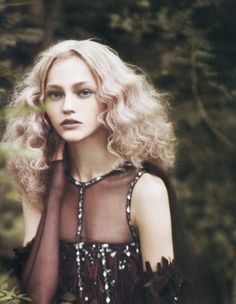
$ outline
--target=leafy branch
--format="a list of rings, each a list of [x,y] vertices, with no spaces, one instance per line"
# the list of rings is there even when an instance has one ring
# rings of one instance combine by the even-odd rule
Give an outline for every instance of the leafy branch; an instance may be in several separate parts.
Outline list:
[[[13,289],[7,290],[8,286],[8,283],[5,281],[0,283],[0,302],[7,303],[18,303],[15,301],[26,301],[31,302],[31,298],[30,300],[25,294],[16,294],[16,287],[11,288]]]
[[[191,86],[193,95],[199,112],[201,118],[216,137],[219,140],[229,148],[234,149],[236,149],[236,145],[229,139],[216,127],[211,119],[208,114],[205,108],[201,97],[198,88],[197,64],[197,53],[196,51],[192,51],[191,60]]]

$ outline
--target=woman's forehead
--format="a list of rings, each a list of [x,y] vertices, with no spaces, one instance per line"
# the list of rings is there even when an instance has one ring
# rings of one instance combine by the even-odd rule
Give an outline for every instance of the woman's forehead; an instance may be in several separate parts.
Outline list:
[[[67,83],[72,83],[91,82],[96,84],[96,80],[89,66],[78,56],[74,55],[74,56],[61,57],[56,59],[50,68],[48,72],[46,84],[49,85],[56,85],[54,84],[61,85]]]

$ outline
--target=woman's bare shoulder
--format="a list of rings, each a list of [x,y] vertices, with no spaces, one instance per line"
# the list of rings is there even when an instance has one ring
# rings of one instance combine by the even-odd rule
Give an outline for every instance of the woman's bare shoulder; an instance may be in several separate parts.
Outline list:
[[[145,220],[145,215],[147,216],[146,220],[155,213],[159,218],[163,215],[167,216],[170,212],[169,207],[169,201],[168,192],[164,182],[160,177],[151,174],[146,172],[141,177],[135,186],[133,191],[132,206],[132,214],[133,218],[136,223],[141,222]]]
[[[163,180],[159,177],[150,173],[146,172],[141,176],[141,177],[134,189],[133,194],[135,200],[143,201],[143,199],[150,198],[150,195],[155,197],[162,198],[167,196],[168,194],[167,189]]]
[[[39,224],[42,213],[42,207],[41,209],[42,204],[39,203],[35,204],[26,197],[24,195],[22,198],[23,220],[24,218],[24,231],[23,246],[24,246],[34,238]]]

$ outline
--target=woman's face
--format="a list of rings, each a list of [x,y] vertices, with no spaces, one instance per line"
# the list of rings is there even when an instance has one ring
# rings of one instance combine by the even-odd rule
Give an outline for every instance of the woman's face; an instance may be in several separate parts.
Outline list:
[[[68,58],[62,58],[56,61],[50,69],[47,78],[45,92],[45,97],[46,111],[52,125],[59,135],[67,142],[75,142],[83,140],[93,135],[98,131],[105,131],[104,127],[98,121],[98,115],[105,110],[105,104],[98,102],[96,98],[97,84],[91,71],[85,62],[77,56],[73,56]]]

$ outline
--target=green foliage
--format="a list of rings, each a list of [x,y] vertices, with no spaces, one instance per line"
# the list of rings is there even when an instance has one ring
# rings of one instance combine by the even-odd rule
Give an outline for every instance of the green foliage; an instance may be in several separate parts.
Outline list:
[[[235,86],[236,74],[235,47],[236,43],[235,2],[231,0],[156,1],[150,0],[101,0],[89,2],[85,0],[54,1],[38,0],[36,1],[0,1],[0,92],[1,108],[4,108],[12,90],[14,83],[39,51],[55,41],[70,38],[81,39],[94,37],[116,49],[124,60],[140,66],[146,70],[156,87],[163,92],[169,91],[173,97],[174,103],[172,114],[177,126],[177,133],[179,140],[179,150],[175,178],[177,191],[186,216],[186,223],[196,246],[196,250],[202,271],[202,279],[207,291],[205,302],[219,304],[230,303],[231,299],[236,251],[235,204],[236,191],[235,187],[236,175],[235,147],[236,139],[236,106],[235,101],[236,93]],[[0,242],[6,244],[0,252],[2,270],[9,262],[11,248],[19,244],[22,237],[22,223],[20,201],[14,184],[9,178],[4,168],[9,149],[3,147],[0,151],[0,163],[1,167],[0,178],[1,185],[0,190],[1,199],[0,206]],[[0,119],[2,127],[9,118],[9,113],[3,110]]]
[[[0,282],[0,303],[6,303],[17,304],[24,300],[24,301],[31,302],[31,301],[26,295],[22,294],[16,294],[16,289],[15,287],[9,290],[8,288],[8,284],[5,280],[5,282]]]

